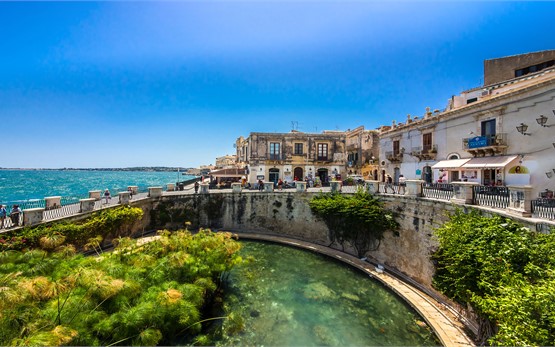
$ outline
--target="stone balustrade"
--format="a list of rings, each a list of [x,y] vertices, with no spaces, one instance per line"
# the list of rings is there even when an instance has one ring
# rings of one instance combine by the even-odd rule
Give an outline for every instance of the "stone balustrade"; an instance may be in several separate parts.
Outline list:
[[[235,193],[240,193],[242,191],[242,187],[241,183],[237,182],[231,184],[232,190]]]
[[[96,200],[100,200],[101,196],[101,191],[99,190],[92,190],[94,191],[89,191],[89,198],[92,198]]]
[[[479,183],[473,182],[450,182],[453,186],[453,196],[449,201],[459,204],[474,204],[474,187],[479,185]]]
[[[154,197],[158,197],[162,196],[163,188],[164,187],[148,187],[148,196],[154,198]]]
[[[95,204],[96,199],[92,198],[88,198],[90,199],[80,199],[80,207],[79,212],[82,213],[86,212],[90,212],[94,210]]]
[[[126,192],[120,192],[118,193],[119,201],[120,204],[125,204],[123,205],[129,204],[131,195],[132,194],[128,191],[124,191]],[[160,195],[161,197],[161,194]]]
[[[342,183],[339,181],[331,181],[330,184],[330,188],[332,193],[337,193],[341,192]]]
[[[296,191],[299,192],[306,192],[307,188],[307,183],[303,181],[297,181],[296,183],[295,181]]]
[[[425,181],[421,180],[406,180],[405,195],[415,197],[422,197],[422,187]]]
[[[173,191],[177,190],[175,188],[175,184],[173,183],[167,183],[166,186],[166,190],[169,191]]]
[[[130,192],[134,195],[138,194],[138,186],[129,186],[128,185],[127,190]]]
[[[209,183],[204,183],[204,182],[200,184],[200,193],[203,194],[208,194],[209,192]]]
[[[29,226],[38,224],[42,222],[45,209],[43,208],[34,208],[30,209],[25,209],[23,212],[23,225],[25,226]]]
[[[50,197],[46,197],[44,198],[45,202],[45,209],[48,210],[59,208],[61,207],[61,196],[52,196]]]
[[[264,192],[273,192],[274,190],[274,182],[264,182]]]
[[[366,189],[369,194],[379,194],[379,181],[375,180],[365,180]]]
[[[507,211],[512,214],[524,217],[531,217],[532,186],[508,186],[510,192],[509,199],[509,206],[507,207]]]

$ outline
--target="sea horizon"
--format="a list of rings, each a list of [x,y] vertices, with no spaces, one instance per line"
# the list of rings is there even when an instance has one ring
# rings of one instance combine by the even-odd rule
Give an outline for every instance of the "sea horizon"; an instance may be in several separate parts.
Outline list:
[[[108,189],[114,197],[118,192],[126,191],[128,186],[138,186],[140,191],[145,191],[150,187],[160,186],[164,187],[169,184],[183,181],[196,176],[184,174],[184,171],[171,170],[125,170],[121,169],[107,170],[95,169],[87,170],[81,169],[77,170],[61,169],[26,169],[14,170],[0,169],[0,204],[8,205],[27,201],[40,200],[50,196],[59,196],[77,199],[82,198],[88,198],[89,191]]]

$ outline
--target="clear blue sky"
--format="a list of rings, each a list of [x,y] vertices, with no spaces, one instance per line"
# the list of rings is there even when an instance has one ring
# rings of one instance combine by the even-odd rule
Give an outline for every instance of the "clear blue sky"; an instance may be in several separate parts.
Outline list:
[[[213,163],[215,157],[234,153],[233,145],[236,137],[254,132],[289,132],[293,121],[300,131],[344,130],[362,125],[369,129],[407,119],[405,114],[422,115],[427,107],[443,109],[451,95],[482,84],[483,60],[504,56],[555,48],[554,22],[555,2],[466,2],[304,1],[199,1],[160,2],[0,2],[0,119],[2,152],[0,167],[81,167],[192,166]]]

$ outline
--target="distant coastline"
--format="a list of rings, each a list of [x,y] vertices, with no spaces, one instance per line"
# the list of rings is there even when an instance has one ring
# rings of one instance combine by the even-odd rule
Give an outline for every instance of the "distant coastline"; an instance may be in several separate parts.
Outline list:
[[[178,167],[128,167],[126,168],[0,168],[0,170],[7,171],[45,171],[134,171],[157,172],[175,172],[179,170],[181,172],[185,172],[192,168]]]

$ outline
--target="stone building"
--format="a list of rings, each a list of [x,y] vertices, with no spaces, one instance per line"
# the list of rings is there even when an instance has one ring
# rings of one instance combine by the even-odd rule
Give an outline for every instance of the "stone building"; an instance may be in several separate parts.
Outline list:
[[[248,138],[240,137],[236,140],[235,146],[237,153],[237,165],[246,168],[249,183],[254,184],[259,180],[276,182],[280,179],[290,182],[296,179],[303,180],[307,177],[311,177],[316,180],[324,183],[338,175],[345,175],[345,147],[346,133],[339,131],[325,131],[321,134],[293,131],[289,133],[264,133],[254,132],[250,134]]]
[[[216,160],[215,164],[216,168],[234,168],[236,165],[237,159],[236,155],[226,155],[221,157],[217,157]]]
[[[379,156],[379,142],[378,131],[374,130],[365,130],[363,125],[354,129],[346,131],[346,171],[348,175],[361,175],[367,179],[377,179],[378,175],[379,165],[378,154]]]
[[[555,67],[551,66],[540,70],[465,91],[450,100],[445,111],[427,109],[421,117],[408,116],[405,122],[380,127],[380,149],[381,179],[385,173],[392,174],[396,181],[400,173],[411,179],[422,179],[429,183],[436,182],[471,181],[484,185],[531,185],[535,196],[545,189],[554,190],[555,184]],[[536,60],[532,61],[525,57],[512,57],[499,67],[505,70],[514,72],[522,68],[522,63],[509,67],[509,61],[539,64]],[[495,64],[491,64],[487,73],[491,76],[506,76],[495,71]]]

